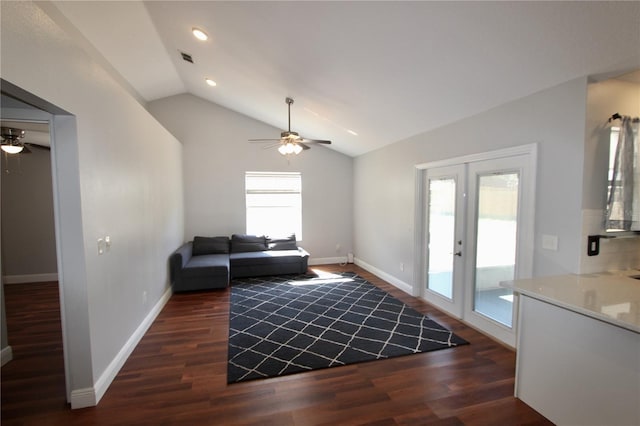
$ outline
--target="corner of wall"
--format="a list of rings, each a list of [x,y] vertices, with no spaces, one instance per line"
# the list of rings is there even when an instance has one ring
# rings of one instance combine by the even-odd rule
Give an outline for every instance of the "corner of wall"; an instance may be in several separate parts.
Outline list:
[[[0,366],[4,366],[5,365],[13,359],[12,348],[11,346],[7,346],[3,348],[2,348],[0,352]]]
[[[381,278],[399,289],[412,296],[417,296],[412,285],[401,280],[361,260],[356,258],[354,263],[359,266],[371,273]]]

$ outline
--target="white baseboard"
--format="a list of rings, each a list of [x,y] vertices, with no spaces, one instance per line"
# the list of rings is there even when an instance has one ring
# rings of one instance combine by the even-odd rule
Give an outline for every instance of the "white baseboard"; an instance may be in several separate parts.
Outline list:
[[[43,274],[36,274],[14,275],[7,275],[2,277],[2,282],[5,284],[15,284],[30,283],[41,282],[58,281],[58,273],[45,273]]]
[[[383,271],[378,269],[371,265],[357,258],[355,260],[355,264],[361,267],[371,273],[377,276],[398,288],[408,294],[413,296],[413,286]]]
[[[308,262],[308,264],[312,266],[315,265],[339,264],[342,263],[342,264],[346,263],[347,259],[346,255],[341,257],[319,258],[310,258]]]
[[[77,409],[89,407],[96,406],[98,402],[96,398],[95,388],[84,388],[82,389],[72,390],[71,395],[70,401],[71,405],[71,409]]]
[[[12,347],[11,346],[7,346],[0,351],[0,363],[2,367],[13,359],[12,351]]]
[[[149,313],[127,341],[95,383],[93,388],[82,389],[76,390],[71,392],[71,409],[82,408],[97,405],[120,370],[130,355],[171,297],[172,293],[171,287],[169,287]]]

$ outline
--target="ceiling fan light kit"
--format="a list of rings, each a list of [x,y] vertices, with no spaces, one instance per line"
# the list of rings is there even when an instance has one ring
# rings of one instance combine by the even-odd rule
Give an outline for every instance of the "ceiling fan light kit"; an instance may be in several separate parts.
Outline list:
[[[278,150],[283,156],[296,155],[305,150],[310,149],[309,144],[331,144],[331,141],[325,140],[318,140],[306,139],[300,136],[298,132],[291,131],[291,105],[295,101],[291,98],[286,96],[285,101],[288,106],[288,130],[281,132],[281,135],[280,139],[250,139],[249,142],[279,142],[272,146],[278,146]],[[271,146],[265,147],[270,148]]]
[[[16,154],[21,152],[24,148],[22,145],[6,144],[1,145],[1,149],[5,152],[9,154]]]
[[[24,137],[25,132],[24,130],[7,127],[2,127],[1,132],[2,141],[1,150],[9,154],[16,154],[22,152],[25,146],[19,141]]]
[[[299,144],[290,142],[285,143],[287,144],[281,144],[278,149],[279,152],[283,155],[287,155],[296,154],[296,155],[303,151],[303,149]]]

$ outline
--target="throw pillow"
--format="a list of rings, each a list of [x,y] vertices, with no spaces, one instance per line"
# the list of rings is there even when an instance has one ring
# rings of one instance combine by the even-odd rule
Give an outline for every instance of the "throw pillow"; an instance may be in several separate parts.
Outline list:
[[[295,234],[291,234],[290,236],[283,238],[270,238],[268,241],[268,246],[270,250],[298,250]]]
[[[231,253],[245,252],[249,252],[262,251],[267,250],[266,240],[266,236],[260,236],[240,234],[233,234],[231,240]]]
[[[197,255],[218,254],[222,254],[229,253],[229,238],[225,236],[221,237],[207,237],[195,236],[193,242],[192,255],[197,256]]]

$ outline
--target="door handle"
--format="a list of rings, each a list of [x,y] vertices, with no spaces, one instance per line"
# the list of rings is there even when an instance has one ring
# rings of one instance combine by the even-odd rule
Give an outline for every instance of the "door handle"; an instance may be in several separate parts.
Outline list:
[[[462,252],[460,251],[458,251],[453,254],[456,256],[462,257],[460,256],[462,256]]]

